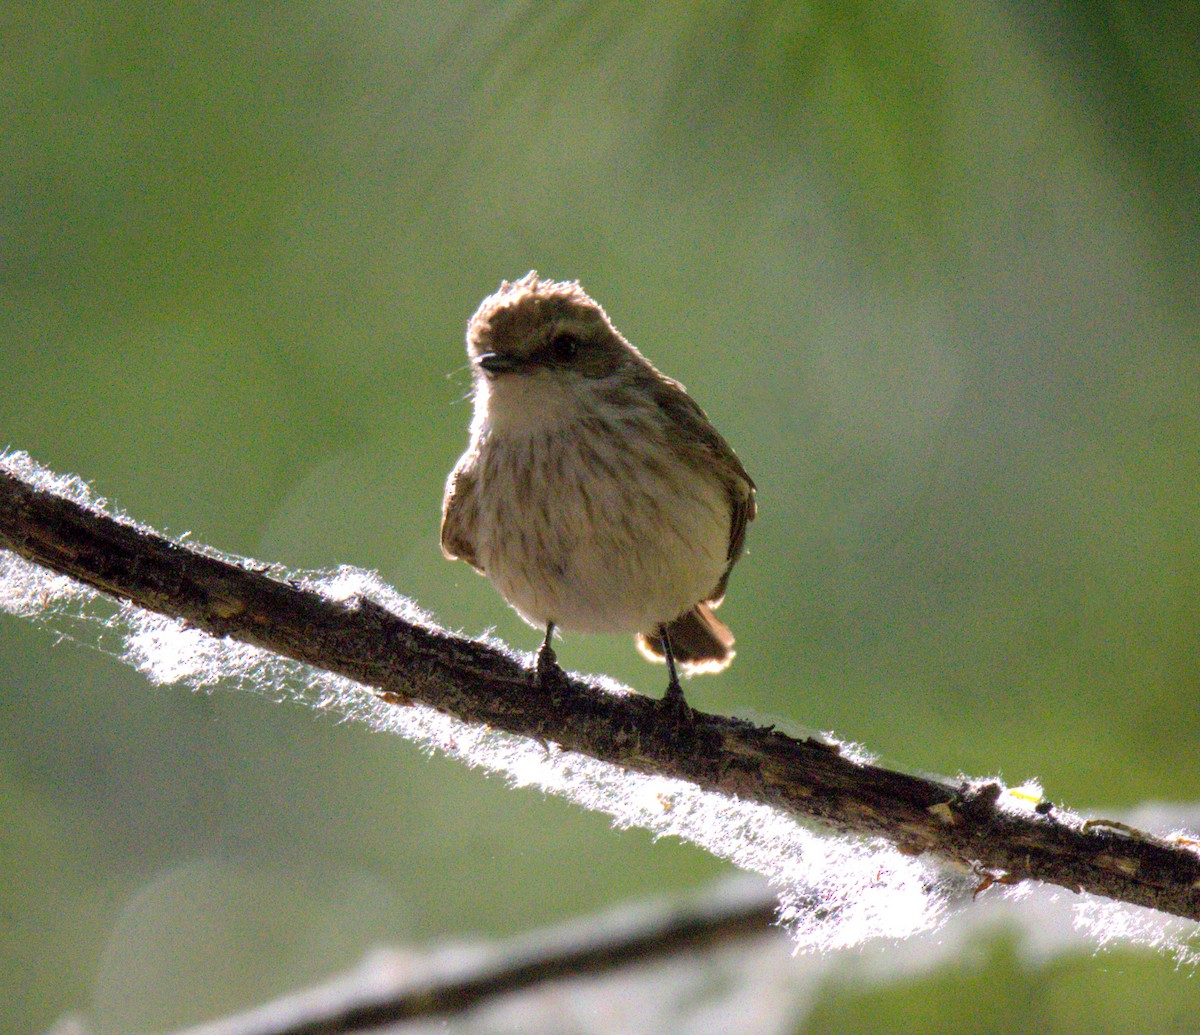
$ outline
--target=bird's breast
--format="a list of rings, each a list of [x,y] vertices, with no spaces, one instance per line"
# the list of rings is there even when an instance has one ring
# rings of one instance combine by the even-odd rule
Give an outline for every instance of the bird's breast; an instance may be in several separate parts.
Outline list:
[[[710,596],[726,567],[731,510],[724,488],[710,470],[687,461],[672,449],[665,430],[638,413],[611,420],[587,413],[578,419],[518,430],[492,427],[482,441],[477,491],[480,519],[477,549],[483,569],[502,594],[528,620],[539,626],[552,621],[563,628],[594,632],[633,632],[650,630]]]

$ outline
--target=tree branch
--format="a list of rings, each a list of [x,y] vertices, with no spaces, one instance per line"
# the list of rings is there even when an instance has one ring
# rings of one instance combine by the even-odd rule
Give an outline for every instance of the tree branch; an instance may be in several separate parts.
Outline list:
[[[364,599],[345,604],[203,553],[33,486],[0,469],[0,548],[151,611],[180,619],[215,636],[233,638],[366,684],[397,707],[418,701],[459,719],[546,742],[637,772],[685,780],[707,791],[759,802],[842,831],[886,838],[907,854],[930,853],[1010,883],[1030,878],[1200,920],[1200,858],[1187,842],[1163,840],[1117,824],[1080,822],[1043,805],[1034,815],[998,808],[1002,788],[997,783],[925,779],[843,757],[837,745],[810,738],[802,740],[738,719],[698,712],[683,722],[646,696],[611,692],[567,674],[543,690],[534,684],[534,671],[499,649],[401,618]]]
[[[353,1032],[376,1031],[404,1022],[448,1016],[479,1008],[496,999],[556,981],[596,978],[626,967],[645,965],[686,953],[709,953],[725,945],[784,932],[772,925],[777,911],[774,897],[766,893],[696,903],[641,915],[620,926],[593,921],[582,930],[552,931],[515,945],[503,946],[474,962],[452,959],[416,978],[373,975],[369,981],[354,976],[259,1006],[248,1012],[201,1024],[177,1035],[348,1035]]]

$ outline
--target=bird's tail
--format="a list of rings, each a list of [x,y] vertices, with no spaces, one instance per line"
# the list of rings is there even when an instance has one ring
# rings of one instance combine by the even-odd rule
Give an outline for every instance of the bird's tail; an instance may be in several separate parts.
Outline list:
[[[639,633],[636,638],[639,650],[650,661],[665,662],[664,632],[669,639],[673,657],[685,674],[718,672],[727,667],[735,655],[732,648],[735,641],[731,632],[713,613],[709,606],[702,601],[678,618],[650,633]]]

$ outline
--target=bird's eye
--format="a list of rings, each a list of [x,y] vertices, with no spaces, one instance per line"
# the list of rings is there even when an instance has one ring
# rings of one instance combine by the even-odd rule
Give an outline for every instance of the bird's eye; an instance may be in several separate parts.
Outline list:
[[[549,350],[552,357],[556,362],[569,362],[579,353],[580,343],[576,335],[569,331],[559,330],[552,335],[549,344]]]

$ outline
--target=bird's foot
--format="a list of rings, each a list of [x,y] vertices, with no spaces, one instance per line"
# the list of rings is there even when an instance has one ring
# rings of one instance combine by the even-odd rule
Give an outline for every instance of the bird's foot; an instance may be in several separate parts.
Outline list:
[[[695,714],[693,710],[687,703],[678,676],[672,673],[672,678],[663,697],[659,701],[659,709],[674,721],[676,725],[690,725],[694,722]]]
[[[548,689],[557,683],[561,683],[565,678],[565,673],[558,663],[555,651],[550,644],[549,636],[541,646],[536,657],[536,684],[543,689]]]

